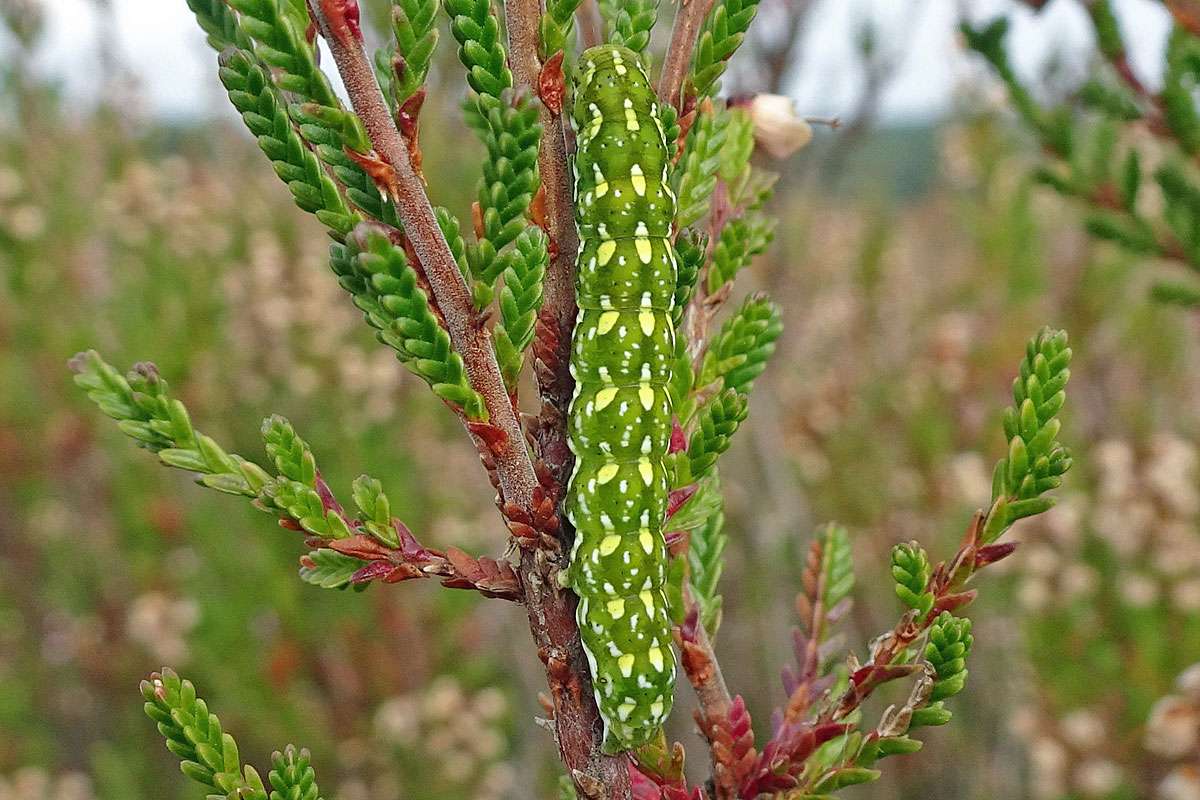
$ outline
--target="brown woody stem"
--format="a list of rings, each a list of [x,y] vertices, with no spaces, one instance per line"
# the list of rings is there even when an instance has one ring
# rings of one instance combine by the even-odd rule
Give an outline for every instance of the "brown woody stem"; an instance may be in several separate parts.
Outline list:
[[[713,0],[679,0],[680,4],[677,10],[673,26],[671,38],[663,65],[657,94],[661,100],[672,104],[681,112],[685,110],[683,100],[680,95],[686,73],[689,67],[699,31],[712,5]]]
[[[539,451],[562,495],[571,465],[571,456],[566,443],[566,415],[573,387],[568,369],[570,340],[575,321],[574,262],[578,244],[563,118],[561,60],[546,70],[538,57],[539,23],[542,11],[539,0],[505,0],[510,65],[517,85],[542,99],[539,117],[543,130],[539,153],[539,169],[544,201],[544,222],[552,244],[552,259],[543,284],[544,302],[539,318],[536,373],[544,408],[536,429]],[[600,800],[623,800],[630,795],[628,763],[624,756],[609,757],[601,751],[603,727],[594,700],[588,667],[575,620],[576,597],[558,586],[546,551],[526,548],[522,550],[521,573],[524,580],[531,629],[546,667],[554,708],[554,726],[561,759],[581,798]]]
[[[308,0],[309,11],[328,44],[354,109],[363,122],[375,151],[395,172],[386,189],[396,204],[405,231],[426,275],[455,350],[462,356],[471,385],[482,395],[491,425],[504,435],[492,448],[504,500],[525,509],[531,508],[537,480],[514,409],[497,365],[489,333],[475,310],[469,290],[437,222],[422,183],[413,168],[406,143],[396,127],[355,28],[347,23],[344,4],[335,0]]]
[[[603,43],[604,20],[601,15],[597,0],[581,0],[576,12],[576,20],[578,27],[580,44],[583,50]]]
[[[683,603],[685,611],[685,622],[678,629],[682,665],[686,676],[696,694],[699,706],[696,719],[702,733],[708,742],[714,778],[718,777],[719,763],[717,748],[713,747],[719,724],[729,719],[733,702],[711,640],[699,615],[699,610],[686,579],[683,585]],[[724,789],[724,781],[714,780],[717,796],[721,800],[731,797]]]

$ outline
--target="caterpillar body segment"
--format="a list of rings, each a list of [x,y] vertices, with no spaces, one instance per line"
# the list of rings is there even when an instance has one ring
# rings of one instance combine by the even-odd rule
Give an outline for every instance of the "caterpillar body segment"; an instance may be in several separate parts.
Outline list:
[[[668,392],[674,349],[673,307],[678,263],[670,237],[677,201],[668,184],[669,154],[654,92],[634,52],[620,46],[605,45],[584,51],[579,61],[572,114],[578,149],[574,164],[577,226],[580,234],[576,287],[579,313],[572,345],[571,372],[577,384],[569,413],[569,442],[576,459],[564,507],[577,532],[566,579],[580,597],[577,617],[605,730],[605,751],[616,752],[637,747],[651,740],[671,711],[676,671],[665,592],[667,556],[663,533],[669,487],[664,461],[670,442],[672,410]]]

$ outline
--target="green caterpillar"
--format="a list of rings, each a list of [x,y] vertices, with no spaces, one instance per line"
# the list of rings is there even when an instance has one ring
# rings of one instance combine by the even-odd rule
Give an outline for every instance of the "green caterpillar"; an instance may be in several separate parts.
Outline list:
[[[673,308],[678,264],[670,236],[677,203],[666,178],[670,159],[655,93],[633,50],[606,44],[583,52],[577,70],[572,118],[577,137],[575,164],[576,219],[580,236],[576,287],[579,310],[570,367],[577,385],[570,409],[570,447],[576,458],[565,501],[565,512],[577,531],[566,580],[580,597],[577,618],[592,673],[596,700],[605,725],[604,750],[616,753],[649,742],[671,711],[676,671],[665,593],[667,556],[663,533],[668,496],[668,478],[664,462],[671,438],[672,408],[668,393],[674,350]]]

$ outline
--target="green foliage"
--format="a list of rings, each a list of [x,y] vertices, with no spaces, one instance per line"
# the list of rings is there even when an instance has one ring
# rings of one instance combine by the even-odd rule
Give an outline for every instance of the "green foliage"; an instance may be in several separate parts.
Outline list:
[[[1071,150],[1069,136],[1063,132],[1050,130],[1039,107],[1029,91],[1017,77],[1011,65],[1005,44],[1009,26],[1007,18],[998,17],[982,27],[974,27],[964,22],[960,28],[967,46],[978,53],[991,64],[1008,89],[1010,101],[1025,120],[1038,134],[1052,142],[1061,153],[1068,156]]]
[[[757,12],[758,0],[717,0],[710,11],[702,30],[694,53],[691,72],[686,90],[690,94],[700,98],[715,95],[719,88],[719,80],[726,68],[729,60],[743,42],[747,31]]]
[[[541,229],[531,226],[520,234],[513,248],[505,254],[502,286],[499,299],[500,319],[493,331],[494,342],[501,371],[510,392],[514,391],[523,363],[524,352],[533,340],[537,316],[543,301],[543,281],[548,262],[547,238]]]
[[[346,205],[337,186],[294,128],[285,110],[281,107],[277,91],[264,71],[247,51],[230,50],[222,53],[219,74],[234,107],[240,112],[247,127],[257,139],[260,148],[271,160],[277,174],[287,185],[299,207],[317,216],[319,220],[331,229],[331,235],[340,240],[347,235],[359,219]]]
[[[164,464],[200,474],[200,483],[223,492],[256,497],[270,478],[261,468],[237,455],[227,453],[211,438],[196,431],[183,404],[169,395],[167,384],[151,363],[138,364],[124,377],[93,350],[76,355],[71,363],[76,382],[104,414],[116,420],[121,431],[135,440],[138,445],[156,453]]]
[[[266,798],[266,790],[254,769],[248,766],[243,772],[237,747],[233,737],[223,731],[218,717],[210,712],[204,700],[197,697],[194,686],[168,669],[141,683],[145,712],[157,725],[160,732],[166,740],[167,748],[181,760],[181,770],[194,781],[223,795],[260,797]]]
[[[928,614],[932,607],[935,599],[933,593],[927,590],[932,571],[926,552],[917,542],[895,545],[891,552],[891,573],[895,582],[895,592],[902,602],[921,616]]]
[[[927,696],[922,704],[913,710],[909,730],[920,727],[939,726],[948,723],[952,717],[952,712],[945,707],[944,700],[962,691],[967,678],[966,660],[972,646],[971,623],[969,619],[955,617],[948,612],[941,612],[930,629],[923,656],[933,671],[932,682]]]
[[[399,538],[394,527],[390,501],[384,492],[380,481],[367,475],[361,475],[353,481],[352,490],[355,505],[361,511],[360,518],[363,527],[376,539],[393,548],[400,546]]]
[[[732,437],[748,415],[748,403],[745,395],[731,388],[722,392],[701,408],[697,418],[696,426],[691,436],[687,451],[691,480],[699,480],[708,476],[714,469],[718,458],[729,448]]]
[[[1109,0],[1085,4],[1094,28],[1098,54],[1109,63],[1108,68],[1094,70],[1066,102],[1055,107],[1042,107],[1011,68],[1006,39],[1008,21],[1002,16],[981,27],[962,27],[968,44],[991,64],[1008,89],[1010,100],[1039,139],[1048,162],[1034,172],[1038,181],[1085,205],[1084,227],[1093,237],[1114,243],[1134,255],[1170,259],[1195,268],[1200,267],[1200,194],[1195,174],[1194,157],[1200,150],[1200,114],[1194,89],[1200,74],[1200,40],[1183,24],[1174,25],[1165,48],[1162,87],[1155,92],[1142,83],[1131,69],[1120,23]],[[1140,130],[1148,130],[1166,146],[1156,148],[1153,158],[1163,164],[1150,176],[1143,173]],[[1143,184],[1152,178],[1161,190],[1163,203],[1137,203]],[[1154,290],[1151,296],[1166,303],[1181,299],[1191,293],[1186,284],[1170,282],[1184,291]]]
[[[710,210],[712,194],[716,186],[717,172],[722,162],[722,156],[731,117],[728,112],[702,107],[698,112],[688,136],[684,155],[675,171],[673,181],[677,198],[676,226],[682,229],[689,227],[707,216]]]
[[[829,523],[819,528],[815,535],[820,544],[821,558],[820,571],[824,588],[821,599],[823,606],[827,611],[836,607],[850,596],[855,583],[852,549],[849,534],[844,526],[833,523]]]
[[[436,22],[439,5],[439,0],[395,0],[392,6],[392,30],[395,43],[395,55],[386,66],[393,77],[390,83],[390,93],[396,107],[400,107],[425,83],[439,38]]]
[[[465,101],[464,110],[468,124],[474,129],[487,150],[477,194],[476,242],[465,246],[465,260],[477,306],[482,309],[492,301],[496,281],[509,267],[512,259],[500,255],[528,226],[526,215],[539,186],[537,158],[542,129],[538,119],[538,107],[524,94],[513,94],[513,77],[507,65],[498,16],[486,0],[450,0],[446,4],[453,34],[459,44],[458,56],[467,70],[468,82],[476,94]],[[509,343],[498,343],[498,349],[506,349]],[[529,253],[512,257],[529,259]],[[506,375],[506,380],[515,380],[515,375]],[[502,354],[511,361],[512,353]]]
[[[541,130],[536,106],[523,97],[517,99],[514,105],[492,98],[479,97],[479,110],[483,118],[481,137],[487,151],[477,197],[482,219],[482,228],[477,242],[465,250],[471,274],[486,287],[491,287],[507,267],[507,259],[498,258],[497,254],[518,238],[529,226],[525,216],[539,183],[537,159]],[[545,249],[545,239],[532,238]]]
[[[928,642],[925,649],[925,659],[934,668],[936,675],[930,699],[936,702],[960,693],[965,685],[967,674],[965,663],[973,642],[970,619],[958,618],[947,612],[942,612],[930,630]]]
[[[719,505],[717,510],[707,516],[702,524],[690,530],[688,555],[689,573],[689,583],[692,597],[698,607],[701,623],[709,634],[715,637],[721,624],[723,599],[718,590],[724,567],[724,554],[730,537],[724,532],[725,516]],[[719,501],[720,490],[714,477],[704,487]]]
[[[192,683],[179,677],[174,671],[165,668],[141,683],[145,712],[156,724],[170,751],[181,759],[181,772],[201,785],[217,792],[217,796],[253,800],[319,800],[320,794],[307,750],[298,750],[291,745],[272,756],[273,769],[269,772],[270,794],[256,770],[248,765],[242,766],[235,739],[223,730],[217,716],[209,711],[206,702],[198,697]]]
[[[747,299],[743,304],[722,326],[705,356],[697,385],[706,386],[720,381],[721,386],[744,394],[750,392],[754,380],[764,371],[768,360],[774,351],[776,341],[782,332],[782,323],[779,308],[765,297],[755,296]]]
[[[274,464],[279,474],[289,479],[313,486],[316,479],[316,467],[315,460],[307,443],[297,435],[291,423],[281,416],[276,415],[265,419],[262,428],[262,435],[267,453]]]
[[[724,112],[730,117],[720,159],[718,175],[725,186],[726,202],[734,209],[740,211],[760,209],[771,196],[778,174],[751,167],[751,159],[756,146],[754,121],[747,109],[743,107],[731,107]]]
[[[391,242],[387,234],[364,222],[350,238],[350,249],[343,255],[338,245],[334,246],[331,261],[343,287],[354,296],[354,301],[372,327],[377,328],[379,340],[393,348],[404,365],[427,382],[439,397],[461,410],[469,419],[486,419],[486,412],[482,398],[470,385],[462,358],[452,348],[449,336],[431,307],[428,295],[402,249]]]
[[[1160,95],[1165,122],[1186,154],[1193,155],[1200,151],[1200,115],[1197,111],[1194,90],[1195,81],[1199,73],[1197,55],[1200,50],[1200,42],[1180,26],[1175,26],[1168,37],[1163,84]]]
[[[371,144],[360,119],[343,107],[327,78],[317,64],[315,46],[308,43],[305,33],[307,17],[302,21],[297,14],[288,13],[278,0],[232,0],[229,5],[238,11],[242,28],[255,41],[254,53],[271,71],[275,84],[292,99],[287,111],[304,139],[331,170],[334,177],[345,186],[347,199],[370,216],[397,227],[398,219],[390,202],[383,199],[373,180],[347,152],[367,153],[371,151]]]
[[[609,43],[623,45],[641,56],[644,65],[648,67],[646,51],[657,19],[659,0],[613,0],[599,4],[610,27]]]
[[[326,589],[342,589],[349,585],[354,574],[364,567],[363,561],[327,548],[320,548],[311,552],[302,560],[299,575],[304,582]]]
[[[335,179],[344,186],[347,199],[369,216],[393,227],[401,226],[396,211],[390,200],[382,195],[379,188],[358,162],[351,157],[347,151],[365,153],[371,151],[371,147],[358,117],[336,106],[324,106],[317,103],[293,103],[289,108],[289,113],[305,141],[309,143],[320,159],[329,166]]]
[[[250,39],[240,27],[236,16],[224,0],[187,0],[188,7],[193,13],[199,25],[206,35],[208,43],[214,50],[221,51],[228,47],[247,48],[251,46]]]
[[[1152,297],[1160,302],[1192,308],[1200,307],[1200,286],[1192,284],[1185,284],[1165,281],[1156,283],[1152,288]]]
[[[458,57],[466,68],[468,85],[479,95],[499,98],[505,90],[513,87],[513,78],[508,66],[504,47],[501,41],[501,27],[498,17],[487,0],[446,0],[445,8],[451,20],[451,32],[459,44]]]
[[[575,14],[581,0],[547,0],[540,24],[539,56],[544,62],[557,52],[568,48],[574,29]]]
[[[993,476],[993,502],[983,532],[984,543],[995,542],[1016,520],[1048,510],[1054,503],[1045,493],[1061,485],[1063,475],[1071,465],[1071,459],[1065,447],[1056,440],[1062,423],[1056,418],[1065,403],[1065,388],[1070,376],[1069,365],[1073,351],[1067,346],[1067,333],[1046,328],[1031,339],[1013,387],[1014,405],[1005,410],[1003,424],[1009,442],[1008,455],[997,463]]]
[[[777,220],[774,216],[751,212],[745,216],[734,219],[724,226],[715,246],[707,275],[707,291],[709,295],[716,294],[726,284],[732,282],[738,273],[749,265],[754,257],[765,252],[773,238]]]
[[[707,253],[708,238],[702,234],[689,230],[681,232],[675,243],[678,267],[673,313],[673,325],[678,329],[695,292],[700,270],[704,263]]]
[[[167,384],[151,364],[139,364],[124,377],[92,350],[74,357],[75,382],[87,391],[90,399],[106,414],[118,421],[118,427],[140,445],[156,453],[164,464],[199,474],[199,483],[222,492],[254,498],[258,506],[296,523],[310,534],[341,539],[351,533],[339,511],[321,497],[317,469],[309,447],[296,434],[290,423],[280,416],[271,417],[263,422],[262,433],[266,449],[279,473],[273,478],[257,465],[236,454],[229,454],[212,439],[194,429],[184,404],[169,396]]]
[[[298,436],[290,422],[277,414],[264,420],[261,430],[266,450],[278,473],[278,477],[264,485],[260,492],[259,503],[266,508],[276,510],[282,516],[295,520],[307,533],[328,538],[346,538],[352,533],[339,509],[322,497],[315,460],[306,442]]]
[[[317,64],[315,46],[307,41],[304,27],[300,26],[294,16],[288,14],[279,0],[226,0],[229,6],[238,12],[242,28],[255,43],[254,54],[265,64],[276,70],[276,81],[280,88],[305,100],[330,108],[340,108],[340,103],[328,79]]]

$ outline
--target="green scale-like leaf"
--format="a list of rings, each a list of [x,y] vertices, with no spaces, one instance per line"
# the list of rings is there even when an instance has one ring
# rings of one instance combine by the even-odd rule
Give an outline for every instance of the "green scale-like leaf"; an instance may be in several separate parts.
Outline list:
[[[570,412],[570,446],[577,459],[564,507],[577,532],[567,579],[581,598],[577,614],[583,642],[592,669],[596,698],[605,726],[605,750],[612,752],[635,748],[651,740],[671,710],[676,671],[666,593],[667,552],[662,533],[670,484],[665,462],[671,434],[672,405],[668,391],[675,352],[673,315],[678,265],[671,238],[676,199],[668,184],[669,152],[655,94],[634,52],[614,44],[583,52],[579,62],[572,119],[578,134],[575,187],[577,220],[582,244],[578,258],[577,298],[581,312],[573,340],[571,370],[578,384]]]

